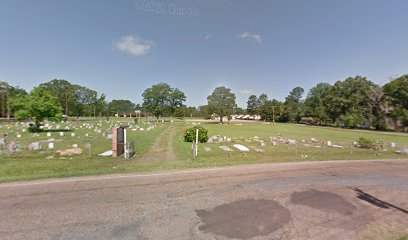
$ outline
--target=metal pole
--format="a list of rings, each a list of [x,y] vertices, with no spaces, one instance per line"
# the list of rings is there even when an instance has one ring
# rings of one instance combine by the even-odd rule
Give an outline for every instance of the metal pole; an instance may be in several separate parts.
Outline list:
[[[124,156],[126,160],[127,158],[127,140],[126,142],[127,136],[127,130],[128,129],[124,128]]]
[[[198,142],[199,130],[200,129],[196,128],[196,140],[195,153],[195,157],[199,156],[198,155]]]

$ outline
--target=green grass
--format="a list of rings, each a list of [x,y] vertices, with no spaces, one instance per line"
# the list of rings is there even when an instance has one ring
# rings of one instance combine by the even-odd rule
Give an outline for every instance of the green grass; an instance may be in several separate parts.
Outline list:
[[[300,125],[286,124],[269,125],[258,123],[251,123],[222,125],[211,123],[201,123],[201,125],[208,129],[210,137],[214,135],[227,136],[234,140],[229,143],[204,143],[199,145],[199,157],[193,160],[191,156],[191,143],[183,143],[183,132],[189,127],[193,126],[191,122],[158,123],[152,131],[134,131],[128,130],[128,141],[134,140],[136,144],[136,154],[131,160],[126,161],[121,157],[116,159],[109,157],[99,157],[98,154],[111,149],[111,140],[106,138],[106,132],[114,125],[134,125],[133,119],[111,119],[111,123],[90,121],[71,123],[71,127],[77,136],[71,137],[69,132],[66,132],[64,137],[60,137],[58,132],[53,132],[52,137],[48,137],[43,133],[36,137],[32,133],[22,132],[25,126],[12,124],[0,124],[0,133],[6,132],[10,134],[6,141],[16,141],[24,148],[31,142],[45,140],[51,138],[61,139],[55,145],[58,150],[70,148],[75,143],[84,150],[83,155],[61,158],[46,159],[55,153],[49,149],[33,152],[22,151],[24,152],[10,154],[5,151],[0,156],[0,182],[45,178],[120,173],[157,171],[161,170],[191,168],[226,166],[255,163],[262,163],[333,160],[405,158],[393,152],[401,148],[408,147],[408,135],[395,135],[388,133],[363,131],[359,132],[333,128],[324,128]],[[173,161],[167,161],[164,153],[163,160],[157,161],[145,162],[138,160],[156,140],[170,125],[176,127],[176,134],[173,142],[175,153],[179,160]],[[352,143],[361,137],[383,141],[388,151],[382,152],[351,147]],[[243,153],[236,150],[230,153],[225,152],[218,147],[222,145],[231,147],[235,143],[264,149],[266,151],[261,153],[253,151]],[[328,141],[343,146],[341,150],[322,144],[317,144],[320,148],[312,146],[304,146],[301,140],[309,141],[312,137],[322,141]],[[273,147],[268,137],[276,136],[280,133],[284,138],[297,140],[299,144],[293,145],[282,144]],[[248,140],[256,135],[267,143],[267,147],[261,147],[259,142]],[[397,143],[397,148],[389,148],[389,142]],[[84,147],[86,143],[92,143],[92,151]],[[138,122],[138,126],[146,128],[151,125]],[[101,134],[94,131],[95,126],[103,130]],[[91,130],[82,124],[94,124]],[[204,151],[204,147],[208,147],[213,150],[209,152]],[[64,128],[69,123],[63,123],[59,128]],[[21,138],[16,137],[17,133],[23,134]],[[84,133],[90,133],[87,138]],[[43,147],[48,147],[45,143]]]
[[[395,149],[389,147],[389,142],[394,142],[400,147],[408,147],[408,136],[400,136],[367,131],[361,132],[356,132],[333,128],[323,128],[303,125],[283,124],[270,125],[251,123],[242,125],[238,124],[221,125],[217,124],[204,124],[202,126],[208,129],[210,137],[216,135],[231,137],[234,140],[230,143],[208,143],[200,144],[200,155],[198,160],[209,165],[229,165],[238,163],[267,162],[326,160],[363,159],[370,159],[393,158],[404,157],[394,153]],[[230,153],[226,153],[218,147],[222,144],[233,149],[232,145],[236,143],[248,146],[254,146],[261,149],[260,143],[255,141],[249,141],[249,138],[256,136],[264,140],[268,145],[264,148],[265,152],[259,153],[252,151],[248,153],[243,153],[236,150]],[[362,136],[369,139],[383,141],[388,151],[383,152],[357,148],[352,147],[352,143]],[[278,136],[280,133],[284,138],[297,140],[299,144],[293,145],[281,144],[273,147],[268,137]],[[191,148],[191,144],[185,143],[179,138],[176,143],[179,156],[183,159],[190,157],[187,150]],[[301,142],[304,140],[306,145],[312,137],[321,141],[330,141],[334,144],[343,146],[342,149],[333,148],[323,144],[313,144],[321,148],[306,146]],[[201,149],[208,147],[213,150],[210,152],[206,152]]]
[[[9,132],[8,142],[15,141],[24,149],[31,143],[35,141],[42,141],[47,139],[54,138],[58,140],[55,144],[55,150],[62,150],[72,148],[72,144],[78,144],[83,150],[83,155],[60,157],[56,156],[51,160],[46,157],[55,155],[55,151],[47,149],[48,144],[43,142],[43,150],[30,152],[24,151],[11,154],[4,150],[0,158],[0,182],[19,180],[26,180],[44,178],[90,175],[123,172],[121,165],[129,165],[132,161],[126,161],[121,157],[116,159],[109,157],[101,157],[97,155],[112,148],[111,140],[107,138],[108,131],[112,126],[102,121],[98,127],[105,130],[99,134],[93,130],[95,129],[79,128],[85,122],[75,122],[71,124],[71,128],[78,127],[72,131],[75,133],[75,137],[71,137],[70,132],[65,132],[65,136],[61,137],[58,132],[52,132],[52,136],[48,137],[46,132],[40,133],[38,137],[31,133],[23,132],[24,126],[12,124],[10,125],[1,124],[0,132]],[[135,159],[143,154],[152,144],[156,139],[168,126],[163,124],[158,124],[153,130],[147,131],[135,131],[128,130],[127,140],[136,142],[136,153],[133,159]],[[114,122],[115,125],[121,125],[128,124],[127,122]],[[60,126],[61,130],[69,124],[61,122]],[[137,125],[146,128],[149,126],[142,123]],[[91,143],[91,149],[86,148],[87,143]],[[96,126],[97,122],[86,122]],[[21,134],[22,138],[17,138],[17,133]],[[87,132],[90,136],[84,136]],[[105,136],[102,135],[105,131]]]

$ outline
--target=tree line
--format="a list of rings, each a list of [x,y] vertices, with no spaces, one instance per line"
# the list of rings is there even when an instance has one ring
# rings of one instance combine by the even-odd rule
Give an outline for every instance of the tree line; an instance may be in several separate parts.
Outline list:
[[[304,89],[300,87],[295,87],[282,102],[275,99],[269,100],[264,93],[258,97],[254,95],[250,96],[247,102],[247,114],[259,114],[263,120],[271,120],[275,117],[276,121],[285,122],[298,122],[302,120],[302,117],[310,117],[313,124],[338,126],[352,128],[372,128],[382,130],[387,129],[391,127],[397,130],[407,131],[408,123],[408,75],[404,75],[382,86],[376,84],[364,77],[358,76],[354,77],[350,77],[344,80],[336,82],[332,85],[328,83],[320,83],[310,89],[305,98],[303,98],[304,93]]]
[[[291,90],[284,101],[269,99],[266,94],[249,96],[246,109],[239,108],[236,103],[236,95],[229,89],[225,87],[218,87],[208,96],[206,105],[197,107],[189,107],[184,104],[187,98],[184,92],[165,83],[154,84],[142,93],[143,101],[140,105],[125,99],[116,99],[108,102],[105,95],[84,86],[73,84],[66,80],[58,79],[43,83],[36,87],[29,93],[19,87],[11,86],[5,82],[0,82],[0,111],[1,117],[13,117],[19,120],[32,119],[37,119],[41,121],[45,118],[61,119],[63,115],[72,117],[87,116],[92,117],[113,116],[117,114],[126,114],[138,111],[157,117],[199,117],[210,118],[217,115],[222,123],[225,117],[230,118],[234,114],[260,115],[263,121],[292,122],[297,123],[307,116],[309,122],[321,125],[329,125],[353,128],[359,127],[381,129],[387,129],[391,127],[397,130],[407,131],[408,125],[408,75],[404,75],[380,86],[361,76],[351,77],[336,82],[332,85],[328,83],[320,83],[310,89],[308,93],[301,87],[296,87]]]

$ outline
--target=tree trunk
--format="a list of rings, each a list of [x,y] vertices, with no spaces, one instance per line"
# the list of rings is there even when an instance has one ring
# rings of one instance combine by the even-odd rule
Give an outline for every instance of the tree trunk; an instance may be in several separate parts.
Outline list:
[[[220,116],[220,121],[223,125],[224,122],[223,121],[223,116]]]

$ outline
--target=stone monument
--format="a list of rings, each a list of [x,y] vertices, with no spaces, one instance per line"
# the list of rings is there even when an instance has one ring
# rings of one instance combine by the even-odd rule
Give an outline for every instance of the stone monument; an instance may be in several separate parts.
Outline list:
[[[121,127],[116,127],[112,129],[113,136],[112,137],[112,149],[113,153],[112,156],[114,157],[118,157],[125,153],[126,143],[126,130],[127,126],[119,126]]]

